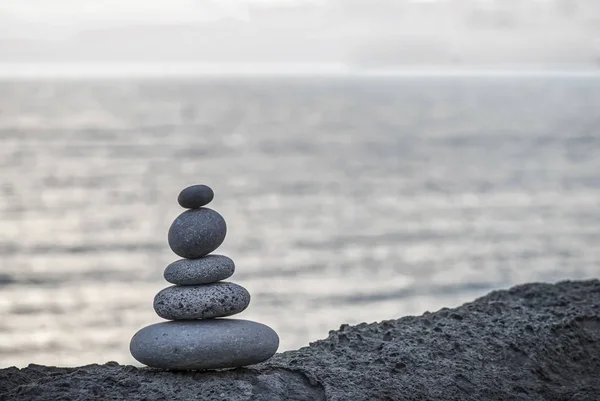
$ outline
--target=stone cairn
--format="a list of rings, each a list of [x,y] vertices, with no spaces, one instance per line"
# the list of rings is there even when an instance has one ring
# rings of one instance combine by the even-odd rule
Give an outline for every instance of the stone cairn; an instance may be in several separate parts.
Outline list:
[[[179,195],[178,202],[182,207],[189,209],[178,216],[169,228],[168,239],[170,248],[183,259],[171,263],[164,271],[164,278],[174,285],[164,289],[154,297],[154,310],[159,316],[170,321],[154,324],[143,328],[136,333],[130,342],[130,351],[136,360],[151,367],[175,370],[194,370],[230,368],[259,363],[273,356],[279,345],[279,339],[276,333],[266,325],[246,320],[221,318],[242,312],[249,305],[250,295],[246,289],[236,284],[220,281],[230,277],[234,272],[234,263],[230,258],[220,255],[208,255],[221,245],[226,235],[226,224],[222,216],[214,210],[204,207],[215,197],[212,189],[204,185],[195,185],[184,189]]]

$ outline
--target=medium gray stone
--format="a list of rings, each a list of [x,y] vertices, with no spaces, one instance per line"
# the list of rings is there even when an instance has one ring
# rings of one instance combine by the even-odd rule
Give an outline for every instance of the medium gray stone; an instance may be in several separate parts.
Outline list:
[[[206,255],[215,250],[221,245],[225,238],[227,229],[225,221],[221,215],[212,209],[205,208],[187,210],[181,214],[175,219],[170,228],[168,234],[168,241],[169,245],[174,252],[181,257],[190,259],[199,258]]]
[[[222,255],[209,255],[196,259],[182,259],[172,263],[165,268],[164,277],[169,283],[180,285],[195,285],[213,283],[227,278],[233,275],[235,268],[234,260]]]
[[[185,208],[194,209],[199,208],[206,205],[212,201],[214,197],[214,193],[212,189],[205,185],[194,185],[186,188],[181,191],[178,197],[178,202],[181,206]]]
[[[265,325],[252,321],[233,319],[209,319],[211,320],[165,322],[151,325],[141,329],[135,334],[130,343],[130,350],[135,359],[146,365],[157,368],[176,370],[195,370],[229,368],[255,364],[263,361],[274,355],[279,345],[279,339],[275,331]]]
[[[157,314],[164,319],[174,320],[203,319],[230,316],[241,312],[246,309],[250,302],[250,295],[247,290],[243,287],[234,283],[224,282],[203,285],[189,286],[174,286],[168,287],[160,291],[154,298],[154,308]]]

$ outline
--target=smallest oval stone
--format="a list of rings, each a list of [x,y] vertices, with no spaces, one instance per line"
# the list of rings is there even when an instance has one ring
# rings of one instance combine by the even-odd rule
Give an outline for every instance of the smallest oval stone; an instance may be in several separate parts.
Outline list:
[[[205,185],[194,185],[186,188],[182,190],[178,196],[178,203],[184,208],[192,209],[196,209],[206,205],[212,201],[214,197],[214,193],[212,189]]]

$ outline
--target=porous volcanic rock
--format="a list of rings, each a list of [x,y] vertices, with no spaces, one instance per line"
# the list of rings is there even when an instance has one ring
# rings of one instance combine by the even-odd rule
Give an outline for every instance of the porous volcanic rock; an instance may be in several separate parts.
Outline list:
[[[0,370],[0,400],[254,400],[337,400],[445,400],[550,400],[595,401],[600,399],[600,280],[562,282],[555,284],[528,284],[492,293],[456,308],[370,324],[346,325],[304,348],[279,354],[261,364],[229,370],[196,372],[174,372],[120,365],[114,362],[71,368],[60,368],[32,365],[24,369],[10,368]]]
[[[155,297],[153,305],[157,315],[165,319],[174,320],[201,319],[230,316],[240,313],[248,307],[251,297],[248,291],[243,287],[237,284],[228,282],[219,282],[215,283],[193,286],[170,286],[160,291]]]

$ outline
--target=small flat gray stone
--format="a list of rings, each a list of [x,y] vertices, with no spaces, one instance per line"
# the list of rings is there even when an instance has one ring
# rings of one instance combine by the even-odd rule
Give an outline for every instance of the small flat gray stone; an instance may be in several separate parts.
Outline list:
[[[199,208],[206,205],[212,201],[214,197],[214,193],[212,189],[205,185],[194,185],[186,188],[181,191],[178,197],[178,202],[181,206],[185,208],[194,209]]]
[[[227,229],[225,221],[221,215],[212,209],[206,208],[188,210],[179,215],[172,224],[168,233],[168,243],[172,250],[178,255],[184,258],[193,259],[202,257],[217,249],[224,241]]]
[[[213,283],[228,278],[233,275],[235,268],[234,260],[222,255],[209,255],[196,259],[182,259],[172,263],[165,268],[164,277],[169,283],[180,285],[195,285]]]
[[[136,333],[130,343],[130,352],[136,360],[150,367],[175,370],[197,370],[230,368],[254,364],[267,360],[276,353],[280,341],[274,330],[267,326],[256,322],[236,319],[212,319],[208,320],[165,322],[151,325],[143,328]]]
[[[204,319],[219,317],[230,316],[241,312],[246,309],[250,302],[250,295],[244,287],[233,283],[225,282],[218,282],[218,283],[190,286],[174,286],[168,287],[160,291],[154,298],[154,308],[157,314],[164,319],[173,320]]]

